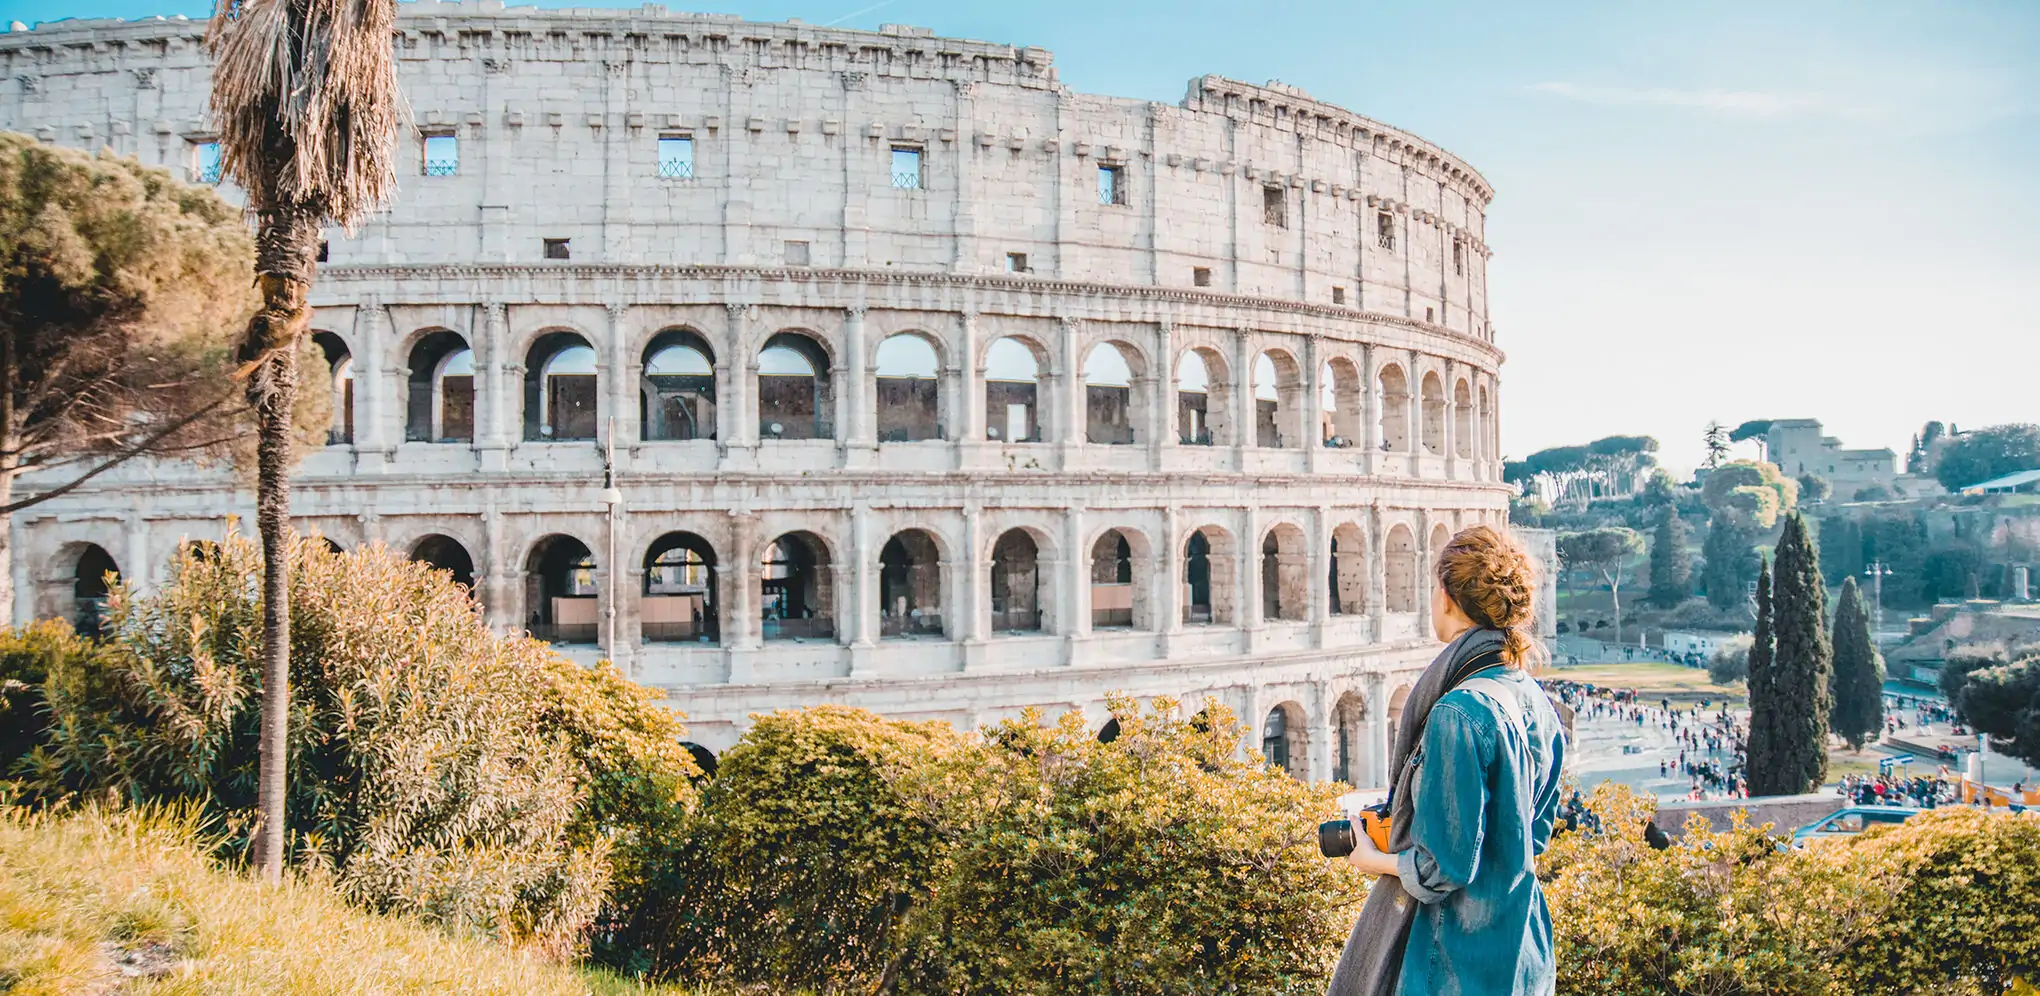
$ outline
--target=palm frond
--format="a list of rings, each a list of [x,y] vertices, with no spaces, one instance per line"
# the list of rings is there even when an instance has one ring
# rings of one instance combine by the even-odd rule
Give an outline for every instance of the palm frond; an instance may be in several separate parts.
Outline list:
[[[245,189],[255,211],[291,210],[310,212],[331,223],[349,226],[388,200],[395,190],[395,138],[407,112],[397,86],[393,52],[397,0],[219,0],[206,37],[214,62],[210,107],[218,124],[223,173]]]

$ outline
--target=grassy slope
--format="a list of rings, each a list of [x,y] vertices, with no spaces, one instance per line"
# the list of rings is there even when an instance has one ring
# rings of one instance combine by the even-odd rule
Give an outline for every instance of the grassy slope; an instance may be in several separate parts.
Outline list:
[[[53,820],[0,808],[0,991],[23,996],[87,993],[156,994],[214,993],[285,994],[422,993],[474,994],[689,994],[687,989],[650,990],[623,980],[555,965],[482,939],[458,939],[416,923],[354,910],[317,882],[294,881],[274,890],[217,868],[191,848],[189,830],[173,818],[87,812]]]
[[[1641,698],[1653,703],[1664,697],[1681,704],[1693,704],[1704,698],[1717,703],[1725,699],[1737,705],[1745,705],[1746,691],[1741,685],[1721,686],[1711,681],[1706,670],[1665,663],[1638,662],[1550,667],[1542,676],[1609,687],[1635,689]]]

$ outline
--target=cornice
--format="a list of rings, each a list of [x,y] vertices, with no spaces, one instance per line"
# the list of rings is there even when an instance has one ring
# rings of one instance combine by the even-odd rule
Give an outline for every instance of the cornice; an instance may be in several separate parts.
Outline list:
[[[745,280],[811,284],[874,284],[1097,298],[1105,297],[1285,314],[1394,327],[1459,344],[1491,356],[1498,367],[1507,355],[1491,342],[1451,328],[1404,316],[1340,306],[1185,288],[1111,284],[1025,276],[814,267],[781,268],[707,264],[686,265],[571,263],[452,263],[448,264],[381,264],[321,266],[320,284],[426,279],[481,282],[511,279],[575,280],[686,280],[719,281]],[[1000,310],[981,303],[971,309],[981,314],[1000,314]],[[603,299],[570,303],[604,304]]]

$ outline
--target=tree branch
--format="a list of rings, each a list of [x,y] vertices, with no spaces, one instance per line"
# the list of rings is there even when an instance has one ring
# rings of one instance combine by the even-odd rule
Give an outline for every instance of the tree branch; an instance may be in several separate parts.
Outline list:
[[[231,391],[163,426],[129,446],[118,451],[97,466],[66,483],[37,495],[22,499],[0,507],[0,515],[8,515],[69,493],[101,474],[126,461],[147,451],[157,443],[209,414],[232,396]]]

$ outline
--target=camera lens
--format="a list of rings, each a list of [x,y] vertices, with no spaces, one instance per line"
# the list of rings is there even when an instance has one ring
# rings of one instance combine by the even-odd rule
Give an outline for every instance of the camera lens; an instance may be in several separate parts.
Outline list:
[[[1326,858],[1342,858],[1351,854],[1356,848],[1357,844],[1352,822],[1347,819],[1337,819],[1321,823],[1318,829],[1318,839],[1321,852]]]

